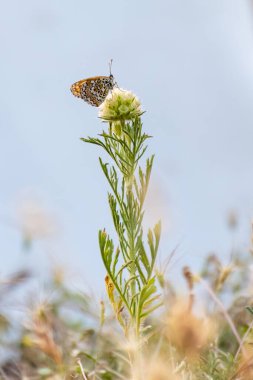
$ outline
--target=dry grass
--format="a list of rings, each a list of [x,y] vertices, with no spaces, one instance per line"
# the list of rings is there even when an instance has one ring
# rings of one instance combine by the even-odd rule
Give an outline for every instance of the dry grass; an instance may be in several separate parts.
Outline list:
[[[217,256],[213,254],[206,258],[202,273],[195,275],[186,266],[182,273],[189,291],[183,297],[180,291],[168,280],[164,274],[160,274],[160,290],[164,297],[164,306],[150,318],[142,328],[145,332],[139,343],[132,337],[126,338],[118,326],[117,321],[109,303],[101,301],[101,305],[95,305],[89,296],[71,291],[65,284],[63,273],[54,269],[48,289],[49,293],[55,295],[49,300],[34,304],[28,302],[28,312],[18,326],[12,319],[12,313],[8,313],[4,306],[5,296],[11,301],[13,292],[19,291],[24,283],[29,283],[31,274],[25,271],[21,271],[0,280],[0,308],[1,351],[5,357],[1,362],[0,379],[86,379],[177,380],[211,379],[216,380],[250,380],[253,376],[253,335],[252,331],[253,319],[250,294],[245,296],[245,289],[249,288],[246,278],[250,281],[249,264],[252,258],[251,249],[247,254],[238,253],[227,266],[222,264]],[[224,307],[224,300],[230,306]]]

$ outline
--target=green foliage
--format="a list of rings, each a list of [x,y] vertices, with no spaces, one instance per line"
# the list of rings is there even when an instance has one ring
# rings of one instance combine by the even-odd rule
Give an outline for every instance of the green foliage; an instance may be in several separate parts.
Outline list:
[[[47,283],[46,293],[50,295],[48,302],[35,302],[37,307],[29,304],[25,327],[21,327],[9,316],[9,327],[5,333],[1,332],[0,347],[5,356],[9,351],[8,360],[2,361],[0,367],[0,380],[32,378],[36,380],[45,379],[50,380],[71,379],[84,380],[77,360],[81,362],[87,379],[119,379],[126,380],[131,378],[131,365],[128,351],[114,321],[109,318],[106,310],[102,313],[106,315],[102,329],[99,313],[93,300],[85,294],[74,291],[64,285],[59,276]],[[150,323],[148,337],[144,337],[145,344],[141,347],[143,356],[140,365],[141,372],[153,362],[164,363],[167,377],[152,376],[149,380],[163,379],[178,380],[249,380],[253,377],[252,334],[252,316],[249,298],[235,297],[228,311],[233,318],[236,328],[241,337],[247,355],[244,359],[243,353],[228,324],[218,309],[214,307],[209,316],[219,325],[212,340],[201,350],[195,345],[196,352],[194,357],[183,352],[168,339],[164,325],[156,314],[152,316],[152,311],[159,300],[152,271],[152,251],[154,258],[160,234],[159,224],[148,235],[147,243],[149,256],[141,260],[145,280],[139,275],[141,290],[137,289],[135,316],[140,323],[138,327],[142,332],[142,325],[148,314]],[[119,322],[125,328],[124,312],[121,312],[123,306],[129,305],[129,315],[134,316],[133,302],[131,303],[131,290],[123,276],[129,274],[131,262],[120,263],[120,254],[105,231],[100,231],[99,235],[103,249],[106,264],[111,275],[107,283],[109,299]],[[6,298],[9,299],[9,291],[14,292],[21,283],[16,280],[21,278],[23,282],[28,282],[30,278],[15,274],[1,284],[2,293],[1,314],[6,312]],[[194,350],[194,337],[200,326],[187,324],[186,336],[181,334],[180,327],[185,329],[185,324],[176,319],[175,333],[186,340],[187,346],[191,342]],[[166,289],[168,282],[165,277],[164,295],[166,300],[171,299],[170,305],[173,309],[175,293],[181,293],[181,289],[175,287],[172,299]],[[244,278],[248,267],[246,262],[240,274]],[[124,295],[126,304],[122,300],[119,291]],[[116,288],[120,281],[122,276],[122,287]],[[188,319],[187,310],[182,319]],[[210,298],[204,300],[211,304]],[[131,276],[127,276],[131,285]],[[12,334],[7,334],[11,327]],[[61,353],[60,360],[56,353]],[[106,303],[103,308],[107,309]]]
[[[109,133],[103,132],[99,138],[88,138],[82,140],[102,147],[108,153],[112,160],[113,164],[105,163],[99,158],[100,165],[110,187],[111,191],[108,195],[108,200],[114,225],[118,238],[116,249],[112,240],[104,230],[99,231],[99,243],[102,259],[111,282],[117,293],[118,300],[114,300],[114,310],[116,304],[122,303],[126,311],[120,317],[120,321],[127,333],[130,327],[135,329],[137,336],[139,335],[141,323],[160,305],[156,291],[154,268],[158,250],[161,231],[161,222],[157,223],[153,230],[149,229],[147,237],[147,250],[143,237],[143,222],[144,212],[143,207],[148,188],[154,157],[147,159],[144,171],[138,163],[148,147],[144,144],[150,136],[142,132],[141,118],[137,117],[129,122],[121,121],[120,133],[116,133],[111,122],[109,126]]]

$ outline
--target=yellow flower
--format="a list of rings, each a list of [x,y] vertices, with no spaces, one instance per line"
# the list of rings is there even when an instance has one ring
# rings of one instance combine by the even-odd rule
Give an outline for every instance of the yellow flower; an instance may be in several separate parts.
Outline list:
[[[99,117],[106,121],[115,121],[130,120],[135,118],[141,116],[143,112],[141,109],[141,104],[139,100],[136,95],[129,91],[117,88],[114,88],[101,105],[99,109]]]

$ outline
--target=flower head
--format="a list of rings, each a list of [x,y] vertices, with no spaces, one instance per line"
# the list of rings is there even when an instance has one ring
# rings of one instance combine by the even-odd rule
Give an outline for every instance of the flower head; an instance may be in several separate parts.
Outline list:
[[[132,369],[132,373],[131,380],[144,380],[142,379],[149,380],[183,380],[175,372],[175,368],[173,369],[170,362],[166,358],[154,356],[142,358],[141,362],[137,361],[134,365]]]
[[[46,302],[42,302],[32,311],[30,320],[26,321],[26,327],[27,333],[23,336],[22,341],[22,345],[27,348],[33,349],[34,348],[41,352],[45,354],[50,358],[57,364],[62,364],[62,352],[60,347],[56,341],[56,326],[53,314],[52,314],[49,306]]]
[[[101,105],[99,111],[99,117],[106,121],[111,121],[130,120],[137,117],[141,116],[143,112],[141,109],[141,104],[139,100],[136,95],[129,91],[117,88],[114,88]]]
[[[166,334],[169,341],[181,351],[189,357],[193,357],[199,354],[201,350],[205,348],[212,339],[215,329],[214,325],[210,318],[206,317],[202,318],[199,318],[192,313],[189,309],[189,303],[185,300],[177,300],[171,309],[166,322],[167,328]]]

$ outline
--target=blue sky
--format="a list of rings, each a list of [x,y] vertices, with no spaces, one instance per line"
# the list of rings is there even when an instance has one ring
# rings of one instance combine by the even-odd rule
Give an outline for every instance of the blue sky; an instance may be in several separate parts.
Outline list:
[[[30,266],[43,276],[50,262],[62,263],[73,273],[92,287],[103,288],[104,271],[98,250],[97,230],[105,226],[112,231],[110,214],[106,201],[106,183],[98,164],[99,149],[86,145],[78,138],[99,133],[102,127],[96,109],[73,97],[68,89],[72,83],[85,77],[108,74],[108,60],[113,57],[113,73],[119,85],[134,92],[139,96],[146,111],[143,120],[146,131],[154,137],[149,146],[149,154],[155,152],[156,156],[150,192],[147,204],[146,225],[154,224],[161,214],[163,225],[163,236],[160,253],[163,259],[179,244],[174,273],[178,273],[182,265],[189,264],[197,268],[208,251],[218,251],[226,263],[234,239],[247,250],[253,207],[252,149],[253,127],[253,6],[251,1],[211,0],[159,0],[155,1],[109,0],[105,2],[48,0],[11,0],[2,4],[0,18],[1,63],[0,122],[0,167],[1,179],[0,202],[0,233],[2,264],[1,272],[7,273],[18,268],[20,264]],[[22,254],[20,233],[15,226],[16,211],[22,198],[35,198],[56,220],[58,232],[55,237],[35,243],[30,254]],[[232,237],[226,225],[227,212],[233,208],[239,213],[240,227],[236,237]]]

